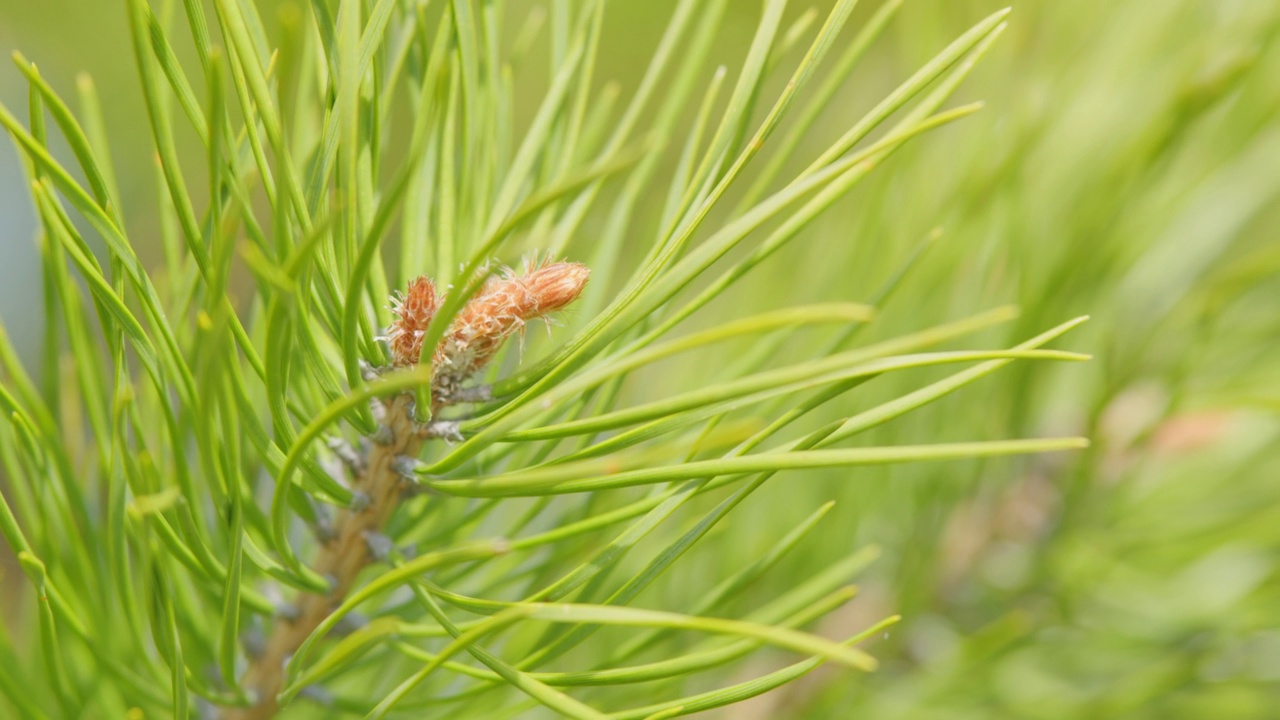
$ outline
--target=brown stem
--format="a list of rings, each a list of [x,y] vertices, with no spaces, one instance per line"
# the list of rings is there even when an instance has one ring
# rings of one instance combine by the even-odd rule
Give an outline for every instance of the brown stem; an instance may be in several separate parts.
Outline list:
[[[266,720],[275,716],[279,708],[276,698],[282,688],[285,663],[301,644],[347,595],[358,574],[373,561],[367,542],[368,534],[380,532],[396,506],[405,482],[394,466],[399,456],[416,457],[427,435],[412,421],[412,398],[404,394],[387,403],[384,421],[390,431],[388,444],[373,446],[368,455],[365,469],[356,479],[354,490],[368,496],[368,503],[361,509],[343,509],[337,517],[332,536],[320,549],[314,567],[317,572],[333,581],[332,589],[326,596],[302,591],[295,601],[297,613],[288,618],[278,618],[262,653],[254,658],[241,680],[242,685],[257,702],[249,707],[226,708],[221,715],[224,720]]]

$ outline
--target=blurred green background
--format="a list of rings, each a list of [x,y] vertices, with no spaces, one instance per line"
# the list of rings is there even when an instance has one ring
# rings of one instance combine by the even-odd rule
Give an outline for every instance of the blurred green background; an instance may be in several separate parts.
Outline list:
[[[1094,319],[1059,345],[1096,354],[1087,366],[1014,365],[1001,374],[870,434],[876,444],[1082,433],[1095,440],[1092,449],[1076,456],[830,472],[766,485],[637,605],[679,607],[723,567],[741,567],[829,498],[838,502],[810,543],[741,601],[757,605],[856,547],[878,544],[884,552],[864,580],[861,596],[818,632],[837,637],[895,611],[906,619],[871,648],[885,667],[865,677],[824,669],[787,688],[726,711],[724,717],[1026,718],[1095,717],[1280,718],[1280,139],[1280,3],[1263,0],[1079,0],[1072,2],[1015,2],[1009,29],[957,99],[986,101],[983,113],[910,145],[714,307],[703,322],[797,302],[865,299],[938,227],[942,232],[887,305],[873,333],[894,333],[1011,302],[1023,310],[1015,326],[990,335],[992,343],[1023,339],[1080,313]],[[126,212],[143,229],[156,196],[151,149],[122,3],[105,0],[0,0],[0,48],[21,49],[59,90],[71,90],[78,72],[91,71],[104,98]],[[797,171],[864,111],[954,37],[1003,3],[974,0],[910,0],[793,157]],[[37,364],[39,275],[28,195],[12,144],[0,148],[0,316],[31,363]],[[611,2],[596,77],[634,89],[672,2]],[[713,62],[739,63],[757,19],[758,3],[734,1]],[[846,412],[918,384],[922,373],[863,388],[836,404]],[[698,362],[663,370],[671,383],[697,382],[730,358],[710,352]],[[26,87],[12,68],[0,70],[0,100],[15,110],[25,107]],[[0,565],[0,583],[9,585],[17,568]],[[852,26],[880,4],[864,0]],[[788,16],[798,18],[810,5],[793,1]],[[529,98],[543,91],[533,67]]]

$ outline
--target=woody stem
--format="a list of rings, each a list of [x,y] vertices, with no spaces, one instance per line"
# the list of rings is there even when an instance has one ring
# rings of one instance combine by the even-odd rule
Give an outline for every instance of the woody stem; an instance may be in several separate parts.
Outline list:
[[[357,508],[342,509],[334,524],[334,531],[320,548],[314,566],[317,572],[331,580],[332,586],[327,595],[302,591],[296,600],[296,613],[278,618],[262,652],[254,658],[241,680],[241,686],[251,693],[254,704],[247,707],[227,708],[222,714],[223,720],[266,720],[275,716],[279,709],[277,697],[283,686],[285,664],[303,642],[347,595],[360,572],[374,561],[366,539],[372,534],[380,532],[397,505],[406,481],[397,469],[397,459],[403,456],[416,458],[427,436],[412,420],[412,398],[403,394],[386,403],[384,444],[376,444],[369,450],[363,470],[357,477],[353,489],[367,497],[368,502]]]

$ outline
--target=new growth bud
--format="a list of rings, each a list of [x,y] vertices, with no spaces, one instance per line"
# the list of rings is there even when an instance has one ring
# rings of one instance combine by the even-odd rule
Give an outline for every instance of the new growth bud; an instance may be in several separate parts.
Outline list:
[[[396,318],[389,327],[386,336],[395,364],[399,366],[409,365],[417,362],[426,330],[439,307],[439,299],[436,294],[434,282],[428,276],[420,276],[410,282],[405,295],[393,294],[391,309]]]
[[[487,365],[510,336],[522,331],[528,321],[546,316],[567,306],[579,297],[589,279],[590,271],[585,265],[568,261],[526,266],[523,275],[504,268],[499,277],[491,277],[453,320],[433,354],[433,397],[439,403],[454,396],[462,383]],[[396,317],[386,335],[396,366],[414,365],[420,357],[424,335],[442,300],[429,277],[423,276],[411,282],[404,296],[393,298],[392,310]]]

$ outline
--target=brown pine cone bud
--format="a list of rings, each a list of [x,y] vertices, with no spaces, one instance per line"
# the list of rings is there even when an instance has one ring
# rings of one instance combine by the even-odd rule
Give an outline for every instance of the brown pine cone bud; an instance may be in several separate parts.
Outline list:
[[[522,330],[527,321],[546,316],[567,306],[579,297],[589,279],[590,271],[585,265],[569,262],[557,262],[527,267],[522,275],[505,268],[501,277],[492,277],[455,317],[433,355],[433,395],[439,403],[452,396],[463,382],[481,370],[491,361],[508,337]],[[425,332],[443,298],[437,296],[434,285],[427,276],[412,280],[403,298],[393,298],[392,312],[397,316],[386,335],[395,364],[399,366],[412,365],[418,361]]]

